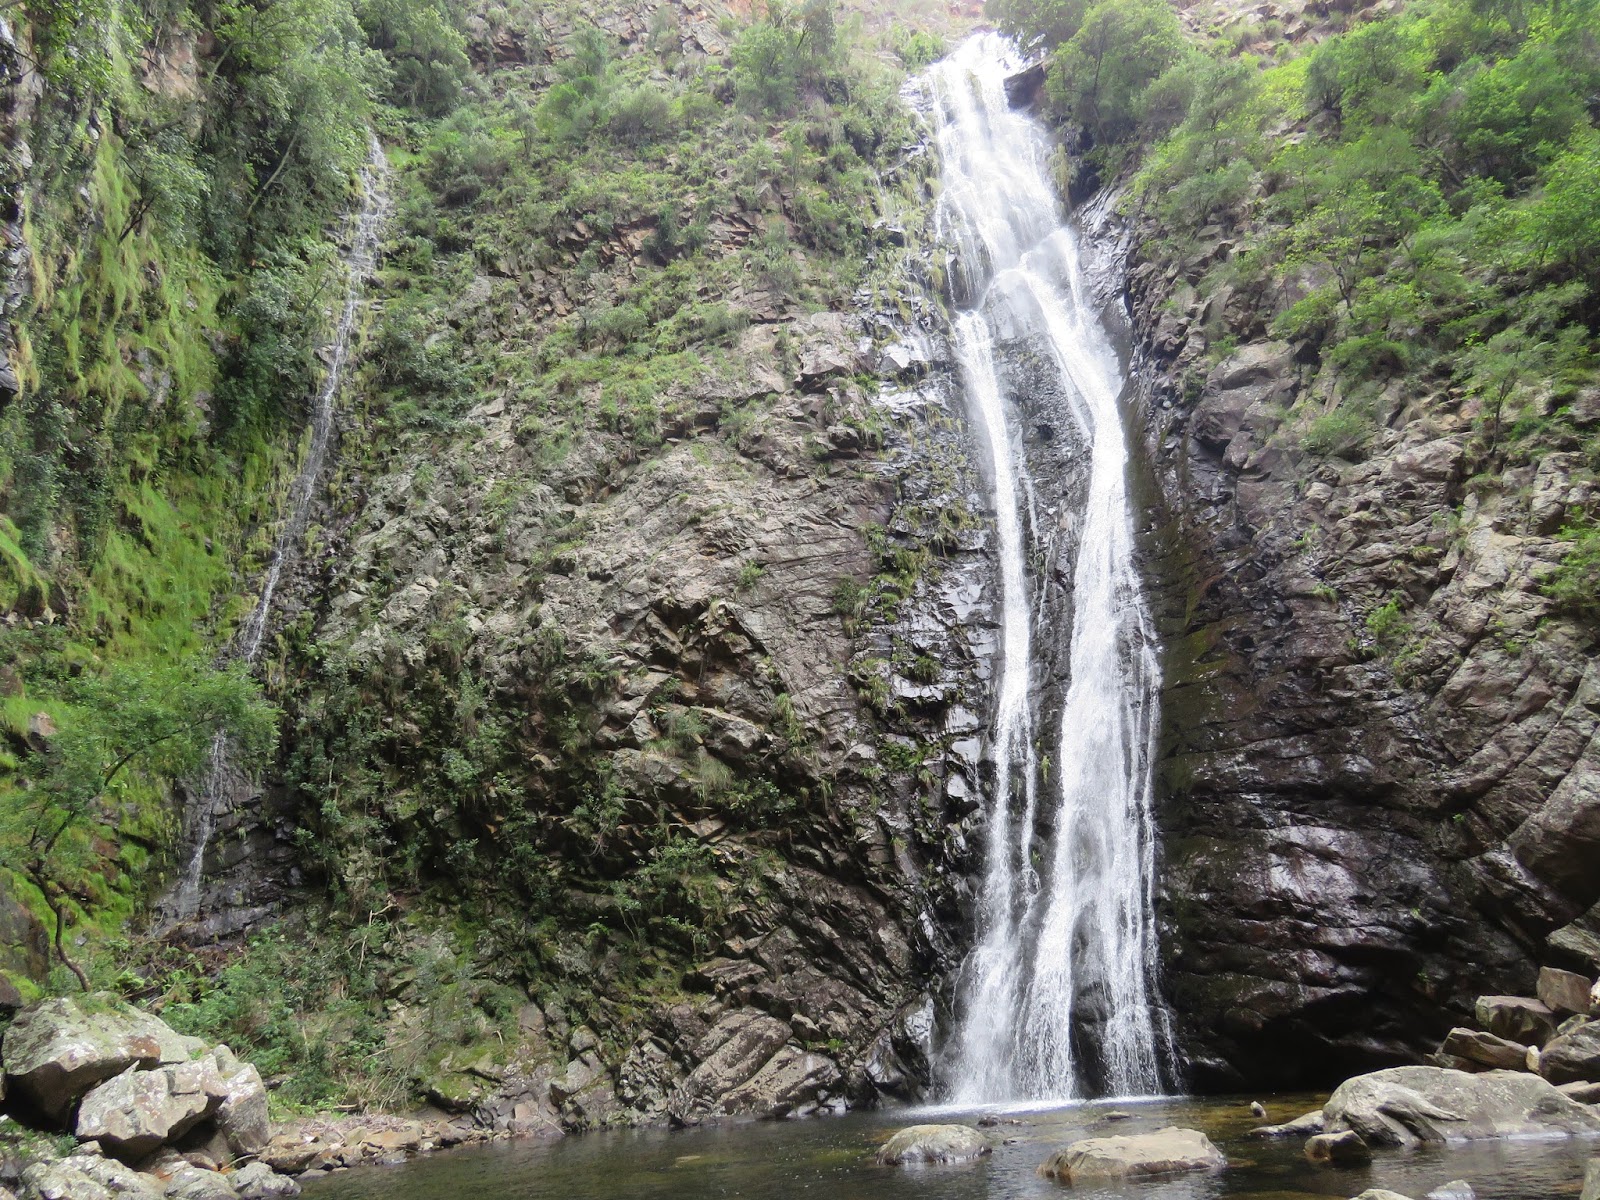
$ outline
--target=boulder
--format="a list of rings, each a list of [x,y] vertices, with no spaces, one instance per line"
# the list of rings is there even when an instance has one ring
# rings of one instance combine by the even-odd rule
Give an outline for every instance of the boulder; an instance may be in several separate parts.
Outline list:
[[[225,1044],[211,1049],[207,1056],[213,1064],[222,1087],[222,1098],[214,1116],[215,1125],[232,1153],[238,1157],[259,1154],[266,1146],[270,1137],[267,1091],[256,1067],[237,1058]]]
[[[1558,1085],[1558,1090],[1580,1103],[1591,1105],[1600,1104],[1600,1083],[1588,1082],[1578,1082]]]
[[[276,1200],[280,1197],[293,1197],[300,1193],[300,1185],[293,1180],[273,1171],[266,1164],[252,1161],[231,1174],[227,1179],[242,1200]]]
[[[19,1192],[20,1200],[162,1200],[163,1192],[155,1180],[113,1160],[91,1155],[79,1154],[67,1158],[33,1163],[22,1172]]]
[[[187,1164],[172,1170],[165,1192],[166,1200],[239,1200],[239,1194],[223,1174]]]
[[[1261,1138],[1276,1138],[1309,1137],[1324,1132],[1324,1119],[1322,1110],[1318,1109],[1282,1124],[1262,1126],[1251,1130],[1249,1136]]]
[[[1453,1180],[1427,1192],[1422,1200],[1476,1200],[1476,1192],[1466,1180]]]
[[[1579,1026],[1554,1038],[1541,1051],[1539,1062],[1539,1073],[1553,1084],[1563,1084],[1581,1082],[1600,1082],[1600,1021]]]
[[[1556,1015],[1561,1016],[1575,1014],[1588,1014],[1590,1007],[1591,980],[1579,974],[1550,967],[1542,967],[1539,973],[1536,990],[1539,1000]]]
[[[1600,1158],[1590,1158],[1587,1163],[1580,1200],[1600,1200]]]
[[[1050,1156],[1038,1169],[1039,1175],[1065,1183],[1102,1179],[1115,1179],[1224,1168],[1228,1163],[1221,1151],[1200,1130],[1167,1127],[1152,1133],[1087,1139],[1076,1142]]]
[[[1379,1188],[1372,1188],[1364,1191],[1352,1200],[1411,1200],[1411,1198],[1387,1189]]]
[[[1318,1134],[1307,1139],[1304,1148],[1305,1155],[1310,1161],[1321,1164],[1334,1165],[1362,1164],[1371,1161],[1371,1151],[1360,1135],[1352,1130],[1345,1130],[1341,1132]]]
[[[928,1124],[907,1127],[896,1132],[877,1152],[874,1160],[881,1165],[901,1165],[925,1163],[961,1163],[973,1161],[992,1152],[992,1145],[980,1131],[969,1126],[957,1124]]]
[[[1495,1069],[1514,1070],[1525,1070],[1529,1047],[1487,1032],[1458,1027],[1451,1030],[1442,1044],[1441,1052]]]
[[[195,1062],[147,1071],[132,1068],[91,1090],[80,1103],[75,1132],[80,1141],[98,1141],[108,1153],[131,1160],[140,1158],[177,1139],[215,1110],[222,1100],[221,1081],[207,1063]]]
[[[1387,1069],[1356,1077],[1339,1086],[1323,1108],[1330,1134],[1353,1129],[1370,1145],[1413,1146],[1423,1143],[1508,1137],[1559,1137],[1600,1132],[1600,1115],[1564,1095],[1543,1078],[1521,1072],[1493,1071],[1475,1075],[1426,1065]]]
[[[1480,1027],[1497,1036],[1526,1045],[1541,1046],[1555,1035],[1556,1020],[1550,1009],[1540,1001],[1521,997],[1499,996],[1484,996],[1477,999],[1475,1007],[1475,1020]]]
[[[16,1089],[53,1120],[65,1121],[77,1100],[88,1090],[134,1066],[147,1067],[188,1061],[204,1045],[196,1039],[183,1037],[160,1020],[106,993],[47,1000],[22,1011],[6,1032],[0,1050],[8,1086]]]

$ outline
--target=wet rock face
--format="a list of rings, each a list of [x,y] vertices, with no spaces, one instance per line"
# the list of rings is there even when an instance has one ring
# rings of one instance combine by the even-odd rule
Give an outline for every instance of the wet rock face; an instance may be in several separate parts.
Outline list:
[[[1554,609],[1539,587],[1562,551],[1551,535],[1586,499],[1561,455],[1486,479],[1473,453],[1474,410],[1461,396],[1384,394],[1371,442],[1346,458],[1312,455],[1299,444],[1301,414],[1323,411],[1334,383],[1303,348],[1273,341],[1267,332],[1277,299],[1199,285],[1239,240],[1210,229],[1177,265],[1139,259],[1102,202],[1085,215],[1114,279],[1123,266],[1134,329],[1132,420],[1142,432],[1152,602],[1167,649],[1159,791],[1164,856],[1159,901],[1166,987],[1196,1088],[1329,1083],[1353,1070],[1418,1061],[1469,1014],[1479,992],[1524,990],[1541,960],[1592,973],[1600,964],[1593,907],[1600,896],[1600,756],[1592,634]],[[1226,334],[1236,348],[1211,349]]]

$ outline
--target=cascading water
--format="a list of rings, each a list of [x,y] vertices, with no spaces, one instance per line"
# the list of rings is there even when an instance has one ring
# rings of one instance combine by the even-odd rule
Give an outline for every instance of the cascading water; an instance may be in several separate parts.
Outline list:
[[[368,163],[360,173],[361,203],[350,219],[348,246],[342,260],[346,275],[344,298],[329,343],[326,372],[311,405],[310,443],[300,469],[291,484],[286,518],[277,536],[256,605],[241,630],[235,651],[226,657],[252,664],[259,654],[275,596],[284,570],[305,530],[332,437],[336,402],[348,360],[366,279],[376,264],[379,236],[389,202],[384,184],[387,164],[376,136],[370,136]],[[243,781],[231,758],[228,732],[222,729],[214,737],[205,774],[193,792],[185,817],[185,840],[189,850],[181,877],[157,906],[155,927],[163,930],[195,918],[200,900],[205,855],[215,829],[218,810]]]
[[[1152,753],[1157,721],[1158,659],[1134,559],[1126,442],[1119,411],[1120,366],[1107,336],[1084,296],[1076,242],[1061,213],[1048,172],[1049,144],[1040,126],[1008,105],[1003,80],[1016,68],[1005,40],[989,33],[970,40],[927,75],[943,164],[941,231],[951,250],[950,276],[957,301],[956,346],[972,421],[985,443],[996,514],[1001,652],[990,756],[997,769],[990,789],[975,943],[957,985],[958,1027],[949,1047],[948,1099],[965,1104],[1155,1093],[1165,1083],[1168,1035],[1154,989]],[[1009,355],[1035,355],[1060,389],[1075,441],[1088,457],[1081,510],[1069,522],[1078,543],[1070,574],[1070,650],[1064,695],[1039,695],[1052,686],[1036,659],[1034,643],[1052,632],[1032,627],[1047,607],[1030,590],[1028,562],[1049,550],[1031,503],[1033,488],[1006,407],[1028,401],[1006,368]],[[1050,759],[1036,752],[1036,709],[1058,704],[1062,715]],[[1046,823],[1045,849],[1035,851],[1036,826]]]

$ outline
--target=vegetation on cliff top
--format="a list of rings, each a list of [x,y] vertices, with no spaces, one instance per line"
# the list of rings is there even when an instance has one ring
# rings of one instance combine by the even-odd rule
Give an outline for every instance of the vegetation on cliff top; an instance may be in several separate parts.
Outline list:
[[[1592,469],[1600,468],[1600,445],[1567,422],[1567,406],[1594,384],[1600,309],[1600,116],[1591,99],[1600,89],[1600,9],[1593,3],[1513,3],[1430,0],[1346,29],[1303,51],[1264,35],[1199,42],[1184,38],[1172,9],[1156,0],[998,0],[990,9],[1006,29],[1049,52],[1048,105],[1054,118],[1082,130],[1086,170],[1105,177],[1137,162],[1133,194],[1164,240],[1145,251],[1162,261],[1179,261],[1204,237],[1248,233],[1238,251],[1213,267],[1207,285],[1275,292],[1281,299],[1269,332],[1295,343],[1300,357],[1332,365],[1338,385],[1332,404],[1305,426],[1300,445],[1310,453],[1358,458],[1366,451],[1385,391],[1397,384],[1416,396],[1449,391],[1471,398],[1478,415],[1474,470],[1487,471],[1554,447],[1585,449]],[[1568,531],[1578,544],[1549,586],[1562,602],[1592,611],[1596,585],[1591,534],[1586,524]]]

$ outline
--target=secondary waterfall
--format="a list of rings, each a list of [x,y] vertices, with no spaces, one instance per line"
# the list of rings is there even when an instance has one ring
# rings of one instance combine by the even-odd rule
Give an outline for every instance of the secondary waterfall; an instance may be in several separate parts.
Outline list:
[[[1000,663],[989,755],[996,769],[989,790],[975,945],[961,971],[946,1085],[950,1101],[976,1103],[1156,1093],[1166,1080],[1167,1030],[1155,996],[1156,952],[1152,912],[1154,845],[1151,768],[1160,676],[1155,642],[1135,564],[1126,441],[1119,410],[1120,365],[1104,329],[1085,296],[1076,240],[1059,206],[1048,168],[1050,147],[1041,126],[1008,105],[1003,81],[1017,66],[1004,39],[986,33],[970,40],[927,75],[943,165],[940,231],[951,251],[950,276],[957,304],[956,343],[970,415],[988,456],[999,564]],[[1073,441],[1087,458],[1081,511],[1055,516],[1054,525],[1077,535],[1070,573],[1070,646],[1064,686],[1045,677],[1034,646],[1061,631],[1035,627],[1046,610],[1028,564],[1049,557],[1012,408],[1031,400],[1016,380],[1041,370],[1061,394]],[[1042,754],[1038,714],[1060,705],[1059,729]]]
[[[240,631],[235,651],[225,656],[252,663],[259,655],[274,599],[286,564],[292,561],[307,524],[333,434],[336,402],[350,355],[353,336],[366,281],[376,264],[379,237],[389,202],[384,184],[387,164],[377,137],[369,134],[369,160],[360,173],[360,206],[351,214],[343,263],[346,278],[342,306],[338,312],[327,353],[326,371],[311,404],[309,447],[290,488],[285,520],[277,535],[254,609]],[[244,781],[233,763],[226,730],[214,736],[206,773],[194,792],[185,817],[185,840],[189,850],[181,877],[157,906],[155,927],[162,930],[195,918],[199,905],[205,855],[213,834],[218,811]]]

